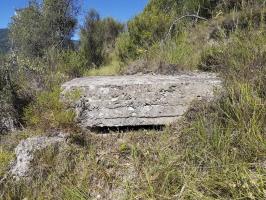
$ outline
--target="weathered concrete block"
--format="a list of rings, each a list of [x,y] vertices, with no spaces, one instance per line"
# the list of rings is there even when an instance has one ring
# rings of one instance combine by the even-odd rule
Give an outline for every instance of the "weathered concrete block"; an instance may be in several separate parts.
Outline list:
[[[217,78],[215,74],[205,73],[191,73],[174,76],[150,75],[116,76],[79,78],[63,84],[63,97],[66,93],[79,89],[82,95],[79,100],[74,103],[77,115],[77,121],[82,128],[99,127],[113,127],[132,126],[155,125],[164,125],[174,121],[184,114],[193,100],[205,98],[210,99],[213,97],[213,89],[221,84],[221,81]]]

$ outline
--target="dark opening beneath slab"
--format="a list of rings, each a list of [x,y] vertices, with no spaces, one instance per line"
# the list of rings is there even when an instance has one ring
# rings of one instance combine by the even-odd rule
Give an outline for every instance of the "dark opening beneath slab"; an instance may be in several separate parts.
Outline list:
[[[114,127],[89,127],[87,128],[93,132],[100,134],[107,134],[112,132],[116,132],[121,133],[133,131],[150,130],[162,131],[164,129],[165,125],[143,125],[139,126],[132,126]]]

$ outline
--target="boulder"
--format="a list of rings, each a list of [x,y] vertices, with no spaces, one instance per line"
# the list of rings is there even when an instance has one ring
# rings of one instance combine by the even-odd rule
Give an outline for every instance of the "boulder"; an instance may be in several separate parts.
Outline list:
[[[192,101],[198,99],[206,99],[211,100],[214,96],[214,88],[221,86],[221,81],[214,73],[192,73],[188,74],[182,74],[173,76],[159,75],[142,75],[120,76],[109,76],[99,77],[77,78],[62,85],[62,99],[66,99],[66,95],[77,90],[80,92],[80,97],[73,103],[77,116],[77,122],[82,128],[105,127],[145,126],[154,125],[166,125],[180,118],[187,110]]]
[[[34,155],[36,151],[44,149],[50,146],[54,146],[65,141],[65,137],[62,133],[57,136],[49,137],[44,136],[40,136],[29,138],[25,140],[22,140],[18,145],[15,150],[16,159],[12,164],[10,171],[11,176],[18,180],[21,178],[24,178],[28,176],[30,171],[31,163],[34,158]]]

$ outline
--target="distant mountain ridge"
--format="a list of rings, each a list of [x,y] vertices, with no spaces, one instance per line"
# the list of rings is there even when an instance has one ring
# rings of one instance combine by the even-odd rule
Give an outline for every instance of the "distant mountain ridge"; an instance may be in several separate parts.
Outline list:
[[[0,54],[3,53],[7,53],[10,47],[9,45],[8,38],[8,29],[0,29]]]

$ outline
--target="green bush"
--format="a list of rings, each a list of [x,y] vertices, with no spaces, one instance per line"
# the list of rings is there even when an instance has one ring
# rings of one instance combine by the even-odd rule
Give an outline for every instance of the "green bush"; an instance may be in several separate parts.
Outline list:
[[[125,32],[127,33],[123,33],[117,38],[115,46],[115,50],[116,54],[121,61],[126,62],[128,60],[136,58],[137,54],[137,48],[133,43],[130,37],[129,33]]]
[[[60,54],[59,63],[59,71],[67,75],[72,78],[82,76],[86,68],[85,59],[80,53],[81,52],[74,51],[68,50],[70,51],[65,51]]]
[[[154,13],[152,11],[148,12],[144,12],[143,14],[136,17],[131,21],[128,24],[128,29],[130,37],[133,43],[138,46],[142,47],[146,49],[150,46],[155,42],[157,42],[162,39],[166,34],[170,26],[170,22],[171,16],[165,14],[161,12],[156,10]]]
[[[84,24],[81,30],[81,41],[80,52],[84,58],[85,61],[88,68],[98,67],[103,64],[106,60],[110,52],[114,47],[115,41],[118,36],[124,29],[124,25],[118,22],[112,18],[107,18],[101,19],[99,14],[94,10],[90,10],[86,15]]]
[[[60,100],[60,92],[61,92],[60,88],[53,88],[50,92],[48,91],[44,91],[37,94],[36,100],[29,106],[25,109],[24,118],[28,126],[38,129],[47,130],[57,128],[71,128],[75,127],[74,124],[75,113],[72,109],[67,109],[67,105],[66,105],[61,101]]]

